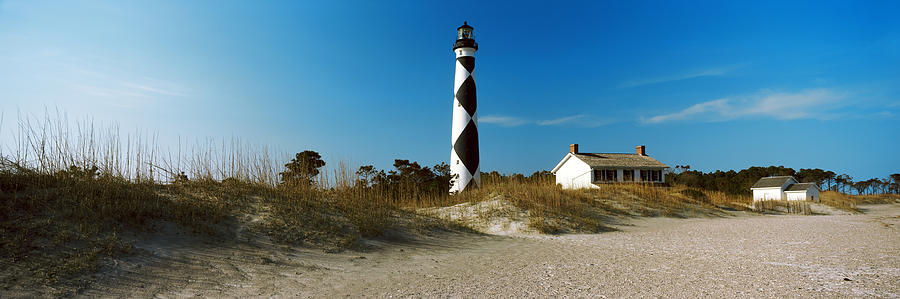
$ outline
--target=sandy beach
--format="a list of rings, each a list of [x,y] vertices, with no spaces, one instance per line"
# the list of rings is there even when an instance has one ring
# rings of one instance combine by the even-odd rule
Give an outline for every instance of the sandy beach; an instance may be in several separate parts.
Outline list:
[[[900,1],[709,1],[522,1],[497,3],[474,1],[220,1],[0,0],[0,298],[865,298],[900,298],[900,64]]]
[[[733,297],[899,297],[900,290],[900,204],[864,206],[865,214],[804,216],[758,215],[696,219],[644,218],[631,220],[629,225],[619,226],[620,231],[600,234],[550,236],[532,235],[506,236],[450,234],[408,239],[369,241],[367,250],[329,254],[317,250],[299,249],[263,242],[218,243],[213,239],[198,241],[189,234],[137,244],[144,254],[115,261],[96,280],[92,287],[78,294],[87,297],[385,297],[538,297],[551,296],[606,297]]]

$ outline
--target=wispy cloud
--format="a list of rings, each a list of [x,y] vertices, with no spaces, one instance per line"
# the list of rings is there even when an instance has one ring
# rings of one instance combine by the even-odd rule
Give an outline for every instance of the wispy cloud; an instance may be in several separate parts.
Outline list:
[[[576,115],[566,116],[553,119],[535,120],[512,116],[496,115],[488,115],[479,117],[478,122],[483,123],[494,124],[505,127],[516,127],[526,125],[551,126],[570,125],[584,127],[597,127],[607,125],[613,123],[614,121],[607,119],[602,119],[583,114]]]
[[[666,76],[664,76],[632,80],[623,82],[620,86],[626,88],[667,82],[684,80],[701,77],[716,76],[721,76],[745,66],[743,64],[742,65],[724,66],[725,67],[710,68]]]
[[[130,107],[140,104],[148,104],[154,101],[174,97],[190,97],[190,92],[184,85],[171,81],[148,76],[135,69],[123,67],[121,62],[102,56],[90,54],[81,55],[54,48],[48,47],[18,58],[24,63],[30,65],[39,63],[42,69],[52,70],[52,74],[47,77],[53,80],[67,86],[77,93],[87,96],[85,100],[96,99],[115,105]]]
[[[149,95],[126,88],[114,87],[108,87],[86,84],[73,83],[71,85],[74,89],[92,97],[96,99],[102,99],[104,103],[113,106],[127,108],[134,108],[151,102],[154,99]]]
[[[176,89],[172,89],[164,87],[157,82],[149,83],[145,80],[136,82],[121,81],[107,78],[98,79],[91,79],[85,77],[68,82],[70,86],[84,94],[98,99],[105,98],[107,103],[121,107],[131,108],[150,103],[163,97],[184,97],[188,95]]]
[[[641,119],[644,124],[654,124],[675,121],[687,120],[710,121],[726,121],[749,117],[763,117],[781,120],[787,120],[811,118],[828,119],[831,115],[827,112],[835,107],[835,103],[844,96],[827,89],[810,89],[794,93],[774,92],[765,90],[748,97],[735,97],[718,99],[699,103],[679,111],[671,113],[663,114]]]
[[[643,120],[644,123],[660,123],[669,121],[682,120],[700,114],[712,112],[714,113],[723,114],[728,113],[729,108],[727,99],[720,99],[711,101],[699,103],[677,112],[654,116]]]
[[[164,80],[143,76],[136,76],[119,71],[111,70],[100,70],[95,68],[77,67],[71,71],[73,75],[67,80],[70,86],[87,95],[100,98],[106,98],[114,105],[125,107],[135,107],[140,104],[145,104],[168,97],[188,97],[187,92],[177,84]]]
[[[568,116],[555,119],[537,121],[537,124],[541,126],[547,126],[558,125],[568,123],[585,117],[585,115],[571,115],[573,116]]]
[[[495,124],[506,127],[514,127],[524,125],[530,123],[530,121],[521,118],[509,116],[493,115],[487,115],[485,116],[478,117],[478,122],[483,123]]]
[[[93,85],[77,84],[72,84],[72,86],[85,93],[91,95],[104,97],[121,98],[151,98],[148,95],[130,90],[126,89],[119,89],[102,87]]]
[[[140,84],[129,82],[125,82],[123,85],[127,87],[151,93],[163,95],[176,96],[183,97],[187,94],[175,90],[169,89],[165,89],[161,87],[157,86],[152,86],[148,84]]]

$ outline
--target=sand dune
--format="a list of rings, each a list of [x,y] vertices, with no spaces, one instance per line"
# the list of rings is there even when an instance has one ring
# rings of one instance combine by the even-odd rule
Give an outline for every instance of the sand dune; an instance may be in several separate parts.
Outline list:
[[[222,243],[214,239],[199,240],[191,235],[175,236],[136,244],[145,253],[113,262],[91,287],[79,294],[88,297],[359,297],[530,297],[563,296],[618,297],[629,296],[704,297],[740,296],[745,297],[899,297],[900,290],[900,204],[865,206],[866,214],[818,216],[753,215],[705,219],[648,218],[635,220],[617,232],[585,235],[542,236],[538,235],[500,236],[449,233],[412,239],[371,241],[369,250],[332,254],[271,244],[255,236],[244,236],[252,242]]]

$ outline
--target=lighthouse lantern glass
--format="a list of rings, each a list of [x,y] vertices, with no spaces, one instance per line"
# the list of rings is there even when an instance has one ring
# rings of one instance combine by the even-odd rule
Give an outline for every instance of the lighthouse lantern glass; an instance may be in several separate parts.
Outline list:
[[[458,32],[458,39],[474,39],[473,34],[473,32],[471,28],[460,28]]]

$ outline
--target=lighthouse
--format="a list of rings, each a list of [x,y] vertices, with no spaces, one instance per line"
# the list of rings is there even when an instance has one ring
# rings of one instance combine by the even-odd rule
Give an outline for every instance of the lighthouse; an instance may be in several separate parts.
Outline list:
[[[455,70],[453,110],[451,136],[451,151],[450,164],[451,174],[455,176],[450,192],[455,193],[460,192],[466,189],[480,186],[480,170],[479,147],[476,106],[476,88],[474,75],[475,61],[474,56],[478,46],[474,39],[473,28],[465,23],[457,29],[458,33],[453,49],[456,57]]]

